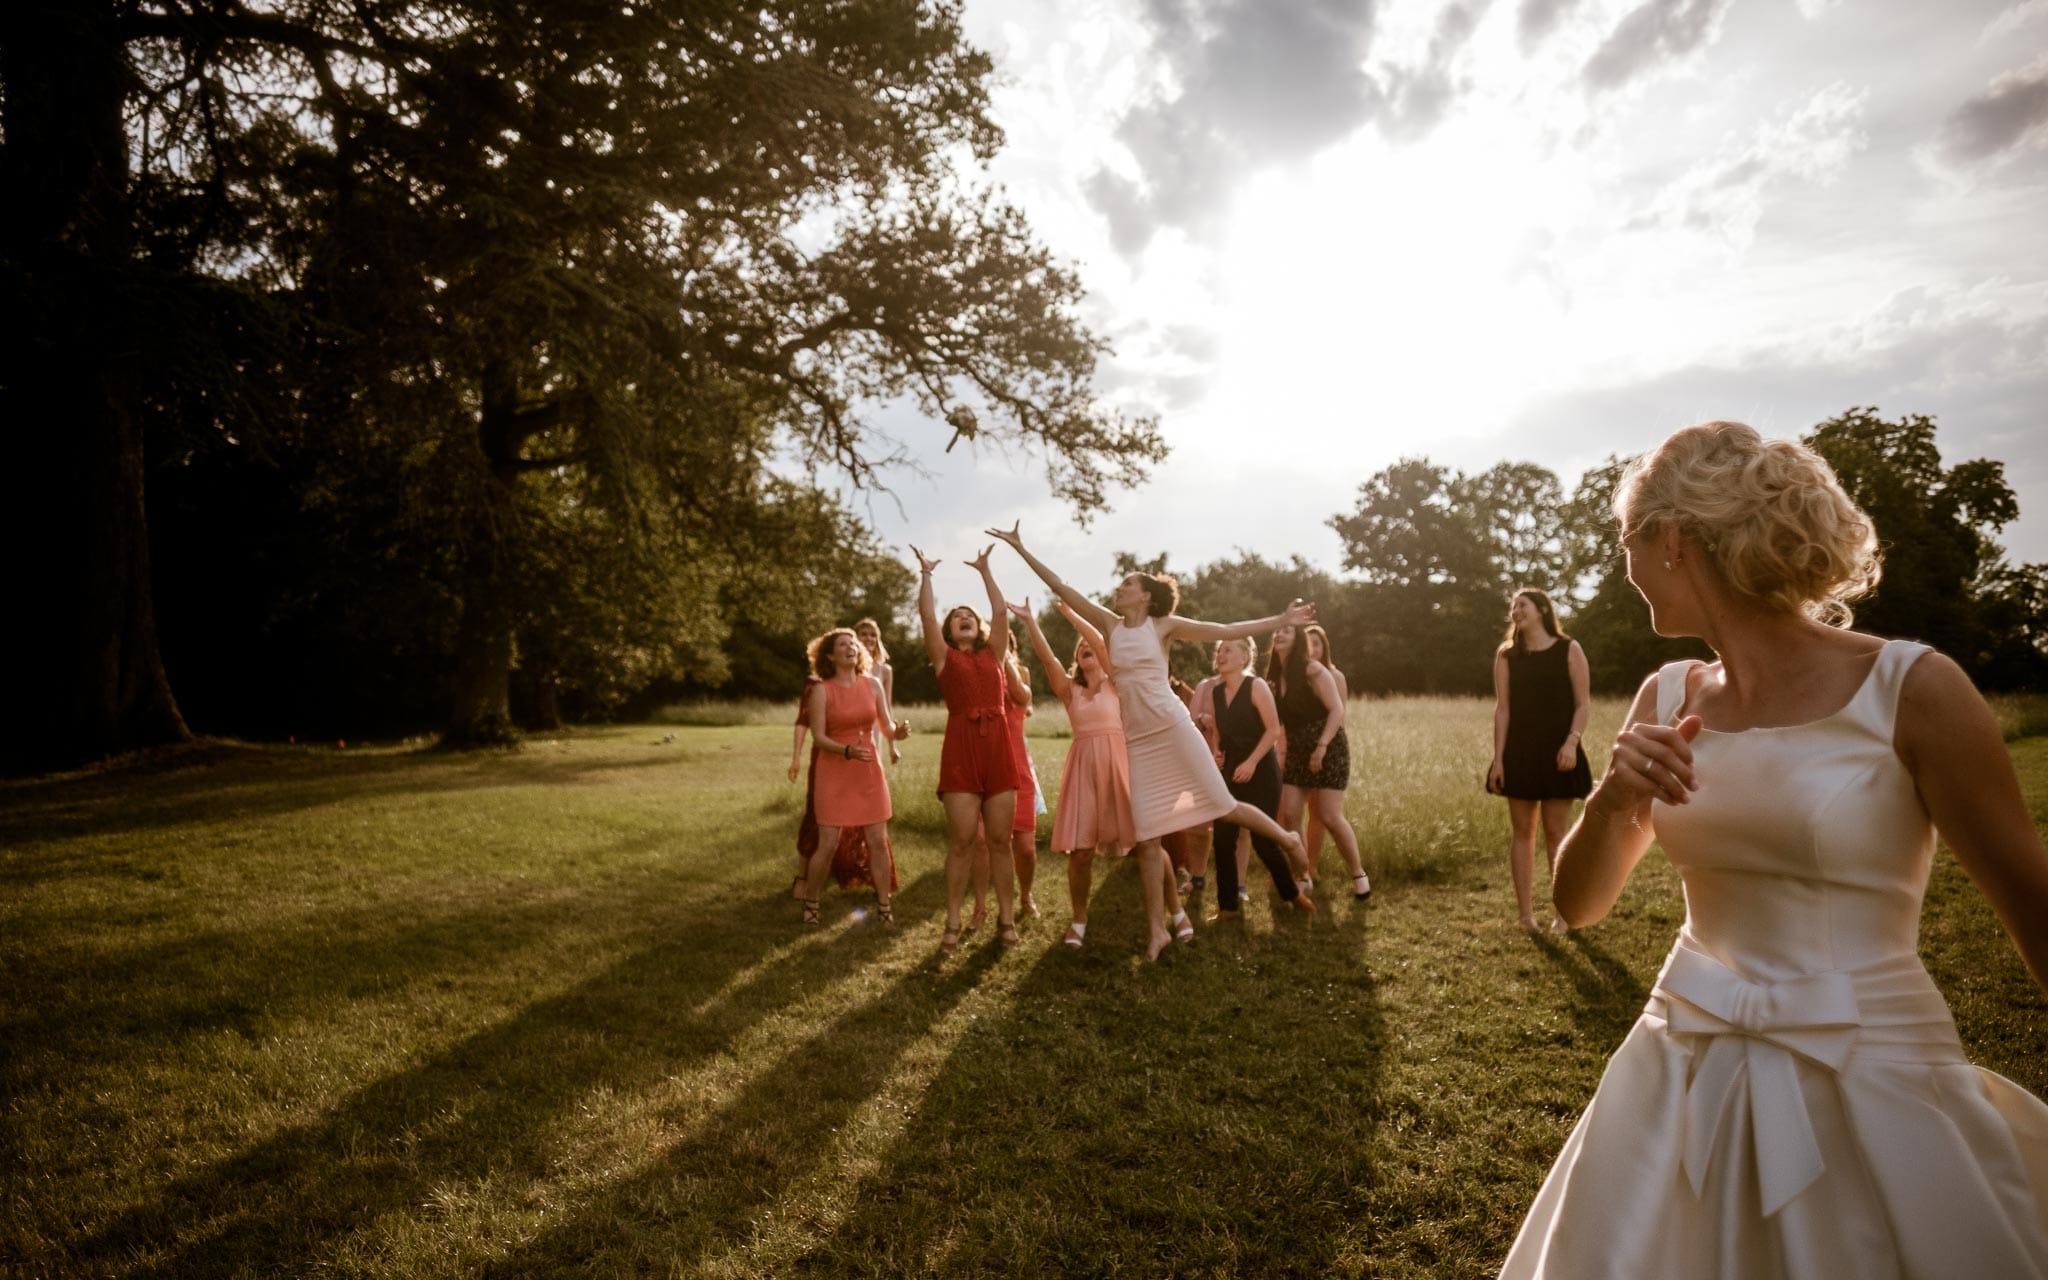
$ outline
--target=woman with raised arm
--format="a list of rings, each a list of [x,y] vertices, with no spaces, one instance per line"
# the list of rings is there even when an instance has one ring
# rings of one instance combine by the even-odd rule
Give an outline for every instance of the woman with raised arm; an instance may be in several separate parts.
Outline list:
[[[1213,654],[1215,675],[1198,685],[1196,701],[1211,727],[1217,763],[1233,796],[1270,816],[1277,816],[1282,790],[1276,756],[1284,734],[1269,684],[1252,673],[1257,643],[1250,637],[1216,642]],[[1234,918],[1240,913],[1240,871],[1235,853],[1239,829],[1229,815],[1216,821],[1214,830],[1219,918]],[[1264,835],[1251,833],[1251,844],[1282,898],[1300,910],[1313,910],[1278,844]]]
[[[1507,634],[1494,656],[1494,755],[1487,774],[1487,790],[1507,798],[1511,822],[1510,868],[1521,924],[1526,929],[1537,928],[1532,902],[1535,835],[1539,813],[1553,878],[1574,802],[1589,795],[1593,780],[1579,743],[1590,712],[1590,675],[1584,650],[1559,627],[1550,598],[1541,590],[1523,589],[1512,596]],[[1566,931],[1561,917],[1552,921],[1553,932]]]
[[[1148,913],[1148,958],[1155,958],[1176,937],[1191,938],[1194,930],[1184,911],[1174,913],[1170,929],[1165,908],[1150,886],[1162,882],[1172,888],[1159,838],[1166,833],[1230,816],[1233,822],[1280,842],[1296,865],[1303,859],[1300,839],[1253,806],[1231,796],[1185,706],[1168,684],[1167,654],[1174,639],[1202,642],[1236,638],[1314,620],[1313,606],[1298,601],[1280,616],[1223,625],[1175,615],[1178,587],[1170,578],[1141,573],[1128,574],[1113,592],[1114,613],[1069,586],[1023,545],[1019,529],[988,531],[1013,547],[1053,592],[1106,635],[1110,663],[1119,674],[1118,692],[1130,773],[1133,818]]]
[[[1072,733],[1063,767],[1050,842],[1053,851],[1067,853],[1072,921],[1061,942],[1068,947],[1082,947],[1086,935],[1094,856],[1126,855],[1136,843],[1130,803],[1129,776],[1118,697],[1110,673],[1098,655],[1107,647],[1101,634],[1061,600],[1057,606],[1075,627],[1078,636],[1071,668],[1061,668],[1027,601],[1009,606],[1012,613],[1021,618],[1053,692],[1067,712]]]
[[[2048,1106],[2013,1083],[1968,1063],[1948,1008],[1917,955],[1920,910],[1939,836],[1994,909],[2038,985],[2048,992],[2048,862],[1994,716],[1956,663],[1922,645],[1847,631],[1848,603],[1878,581],[1877,533],[1817,453],[1722,421],[1682,430],[1629,466],[1615,492],[1628,573],[1660,635],[1701,637],[1718,661],[1670,663],[1643,683],[1603,775],[1563,848],[1553,892],[1558,912],[1575,928],[1602,918],[1654,838],[1684,878],[1686,918],[1641,1017],[1621,1045],[1537,1197],[1501,1273],[1508,1280],[1546,1276],[1767,1277],[2048,1277]]]
[[[920,565],[919,607],[925,642],[949,713],[942,746],[937,790],[948,821],[949,845],[946,865],[947,915],[940,946],[945,953],[956,949],[962,932],[960,914],[982,829],[987,831],[998,912],[998,938],[1006,947],[1018,941],[1012,909],[1012,862],[1008,840],[995,844],[1014,822],[1018,770],[1006,724],[1007,687],[1003,669],[1010,633],[1000,622],[1005,606],[987,561],[992,545],[970,564],[983,579],[995,625],[966,604],[952,608],[941,625],[935,611],[931,574],[937,563],[912,547]]]
[[[1344,854],[1355,900],[1369,899],[1372,891],[1359,854],[1356,835],[1345,816],[1343,803],[1350,772],[1347,735],[1344,725],[1345,707],[1329,669],[1313,657],[1298,627],[1280,627],[1273,634],[1266,674],[1275,696],[1286,738],[1282,756],[1281,822],[1291,828],[1298,827],[1305,810],[1311,808]],[[1305,854],[1298,874],[1308,875]]]
[[[811,690],[809,721],[819,750],[813,764],[815,809],[818,826],[817,849],[810,859],[804,895],[803,923],[811,926],[820,923],[818,898],[843,830],[859,828],[865,838],[878,897],[877,916],[884,925],[893,925],[892,896],[895,880],[886,826],[892,814],[891,797],[878,758],[880,735],[890,723],[881,682],[865,672],[868,656],[852,630],[839,627],[815,639],[808,649],[813,669],[821,682]]]

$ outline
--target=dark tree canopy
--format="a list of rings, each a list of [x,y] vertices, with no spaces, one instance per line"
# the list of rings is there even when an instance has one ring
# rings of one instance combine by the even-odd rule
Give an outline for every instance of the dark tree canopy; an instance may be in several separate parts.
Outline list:
[[[143,440],[166,465],[190,465],[184,447],[261,451],[217,470],[282,483],[346,540],[435,584],[438,636],[454,681],[451,742],[506,738],[511,676],[596,687],[718,653],[726,581],[823,572],[857,528],[815,496],[839,477],[874,486],[953,433],[1024,445],[1082,519],[1165,454],[1155,423],[1104,407],[1093,380],[1103,344],[1076,319],[1081,289],[981,175],[1002,138],[987,114],[988,57],[963,41],[957,3],[561,3],[284,0],[257,8],[231,0],[102,0],[61,19],[40,11],[7,19],[6,172],[87,157],[15,213],[5,251],[10,280],[31,299],[74,300],[37,359],[90,373],[93,323],[115,292],[151,299],[126,379],[101,411],[131,483],[76,476],[71,494],[131,548],[116,596],[147,609],[150,594],[141,503]],[[160,713],[66,748],[75,757],[181,732],[159,670]],[[884,401],[915,403],[934,424],[927,440],[888,440],[867,415]],[[65,412],[58,380],[13,379],[22,406]],[[322,583],[388,599],[353,566]],[[141,634],[129,658],[146,672],[156,643]],[[75,284],[95,272],[116,281],[87,296]],[[85,209],[100,232],[64,240]],[[52,615],[90,612],[53,594]]]

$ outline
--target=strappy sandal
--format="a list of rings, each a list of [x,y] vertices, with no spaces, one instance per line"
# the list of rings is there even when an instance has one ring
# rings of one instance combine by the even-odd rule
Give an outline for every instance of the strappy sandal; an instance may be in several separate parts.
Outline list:
[[[1062,945],[1079,949],[1084,946],[1085,935],[1076,929],[1074,925],[1070,924],[1067,929],[1062,939]]]
[[[956,951],[959,945],[961,934],[960,928],[955,925],[946,927],[942,932],[939,947],[940,953],[950,955]]]
[[[876,917],[883,926],[894,928],[895,920],[891,903],[885,901],[877,903],[876,910]]]
[[[997,935],[997,939],[1001,947],[1006,950],[1019,944],[1021,937],[1015,923],[1000,926]]]
[[[1188,913],[1183,911],[1176,914],[1171,923],[1174,935],[1176,941],[1185,942],[1191,941],[1195,935],[1194,925]]]
[[[818,899],[804,899],[803,904],[802,923],[807,926],[816,926],[820,924],[820,904]]]

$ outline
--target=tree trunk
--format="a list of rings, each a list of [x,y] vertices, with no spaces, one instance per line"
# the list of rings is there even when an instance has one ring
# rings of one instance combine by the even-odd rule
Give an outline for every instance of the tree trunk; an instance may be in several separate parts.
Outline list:
[[[16,583],[11,670],[20,699],[3,752],[11,771],[43,770],[81,763],[126,750],[189,739],[160,658],[151,594],[142,437],[136,413],[137,357],[120,329],[134,282],[123,106],[130,79],[114,16],[102,3],[25,3],[0,7],[0,78],[5,84],[0,257],[11,295],[24,300],[22,338],[7,344],[4,417],[13,427],[7,539]]]
[[[494,361],[483,374],[482,407],[476,435],[475,478],[480,500],[471,505],[464,544],[463,597],[459,627],[451,715],[440,745],[451,748],[515,745],[519,738],[510,713],[510,678],[513,650],[519,508],[517,458],[522,442],[516,422],[517,381],[508,364]]]
[[[533,682],[532,728],[538,731],[554,731],[562,728],[558,683],[552,674],[542,672]]]

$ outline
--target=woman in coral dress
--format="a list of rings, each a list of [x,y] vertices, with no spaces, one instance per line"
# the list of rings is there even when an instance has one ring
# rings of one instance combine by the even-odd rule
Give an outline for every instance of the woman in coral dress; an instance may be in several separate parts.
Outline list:
[[[1003,669],[1010,633],[964,604],[949,610],[942,625],[935,611],[931,573],[938,563],[911,547],[920,564],[919,608],[926,644],[948,712],[937,788],[948,824],[947,911],[940,947],[947,953],[957,948],[962,931],[960,915],[982,830],[987,831],[998,912],[998,938],[1006,947],[1019,941],[1013,917],[1013,867],[1008,840],[995,844],[1014,825],[1018,770],[1006,722],[1007,684]],[[992,619],[1001,619],[1005,605],[988,565],[990,547],[969,564],[979,572],[988,593]]]
[[[1053,851],[1067,853],[1072,920],[1062,940],[1069,947],[1082,947],[1086,935],[1094,856],[1125,856],[1137,842],[1130,804],[1129,776],[1119,702],[1113,678],[1098,656],[1104,645],[1103,636],[1062,601],[1057,604],[1079,635],[1071,668],[1062,668],[1027,602],[1008,606],[1025,623],[1032,646],[1046,672],[1049,685],[1067,712],[1072,733],[1061,776],[1050,842]]]
[[[810,693],[810,718],[817,746],[813,767],[813,794],[819,846],[809,862],[803,919],[806,924],[819,924],[819,895],[843,830],[860,829],[873,862],[878,898],[877,915],[885,925],[893,924],[892,895],[895,884],[893,862],[887,840],[887,824],[892,812],[891,799],[879,760],[880,727],[889,725],[889,712],[880,682],[866,673],[867,653],[851,629],[837,628],[822,635],[809,646],[814,671],[821,681]]]
[[[1171,578],[1135,572],[1125,576],[1112,595],[1113,612],[1069,586],[1022,544],[1018,529],[988,531],[1011,546],[1061,599],[1105,634],[1110,665],[1118,674],[1119,704],[1125,733],[1135,831],[1148,911],[1148,958],[1154,958],[1177,937],[1191,939],[1194,930],[1184,910],[1168,913],[1149,885],[1172,882],[1159,837],[1231,815],[1233,823],[1275,840],[1287,851],[1291,866],[1305,866],[1301,840],[1257,808],[1232,796],[1186,706],[1170,689],[1166,651],[1175,639],[1201,642],[1235,638],[1314,621],[1313,606],[1300,602],[1272,617],[1225,625],[1177,616],[1178,588]]]
[[[2048,990],[2048,863],[1993,716],[1956,663],[1920,645],[1828,626],[1878,578],[1875,530],[1815,453],[1734,423],[1684,428],[1629,468],[1615,494],[1630,580],[1647,601],[1658,634],[1704,638],[1719,661],[1672,663],[1643,683],[1603,777],[1561,850],[1553,901],[1572,928],[1605,915],[1654,837],[1681,871],[1687,917],[1640,1018],[1616,1053],[1534,1202],[1501,1274],[1511,1280],[1596,1276],[1765,1280],[2048,1279],[2048,1106],[2013,1083],[1967,1062],[1949,1012],[1916,952],[1920,910],[1939,834],[1997,912],[2037,982]]]

